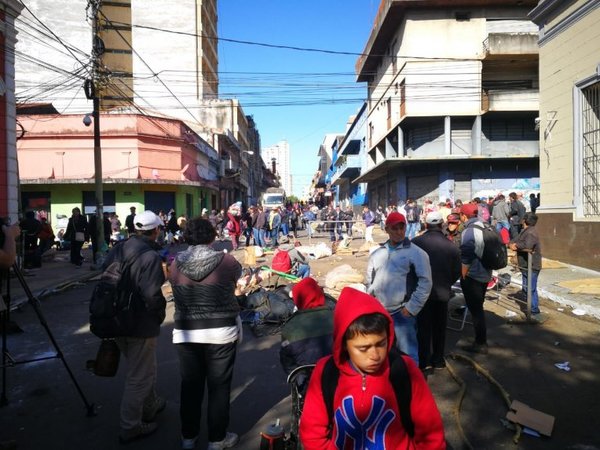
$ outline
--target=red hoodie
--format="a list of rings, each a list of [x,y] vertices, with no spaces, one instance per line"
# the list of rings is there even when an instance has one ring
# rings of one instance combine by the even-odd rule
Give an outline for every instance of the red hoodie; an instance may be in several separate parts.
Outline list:
[[[388,350],[392,347],[394,335],[393,320],[377,299],[352,288],[344,288],[334,311],[333,358],[340,371],[340,375],[333,405],[334,409],[333,431],[330,439],[327,438],[328,414],[322,397],[321,380],[323,369],[328,356],[319,360],[312,374],[300,422],[300,438],[305,450],[361,450],[367,448],[382,450],[412,449],[435,450],[446,448],[442,421],[434,399],[421,372],[409,357],[404,357],[411,380],[412,386],[411,414],[416,433],[412,441],[403,428],[393,387],[389,380],[389,359],[378,373],[362,374],[350,365],[346,354],[342,351],[343,337],[348,326],[361,315],[378,312],[387,316],[390,324]]]
[[[295,304],[299,310],[302,310],[321,307],[325,305],[325,297],[322,289],[313,278],[307,277],[298,282],[292,289],[292,297]]]

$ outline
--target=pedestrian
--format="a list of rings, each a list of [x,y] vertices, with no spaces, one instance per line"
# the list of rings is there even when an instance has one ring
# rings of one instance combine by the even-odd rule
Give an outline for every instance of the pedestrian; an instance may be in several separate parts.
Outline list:
[[[156,394],[157,365],[156,352],[160,326],[165,318],[166,302],[161,289],[165,279],[161,258],[157,252],[161,249],[156,242],[159,232],[159,227],[162,223],[159,217],[151,211],[144,211],[134,217],[135,232],[129,239],[118,244],[110,251],[102,266],[104,270],[121,255],[124,260],[132,261],[130,268],[124,275],[124,289],[130,293],[132,312],[130,330],[126,336],[114,338],[127,363],[125,383],[120,410],[120,443],[127,443],[147,436],[156,431],[158,426],[155,420],[156,415],[166,407],[166,400]]]
[[[79,267],[81,266],[84,260],[81,252],[84,242],[88,242],[90,238],[89,231],[89,225],[85,216],[81,215],[81,211],[78,207],[72,208],[72,216],[69,218],[67,227],[64,235],[64,239],[70,242],[70,262]]]
[[[429,212],[426,218],[426,232],[412,240],[413,244],[421,248],[428,254],[431,268],[432,280],[432,287],[429,297],[417,317],[417,333],[419,353],[419,366],[426,374],[433,368],[440,369],[445,367],[445,342],[448,312],[448,304],[451,294],[451,287],[459,279],[461,272],[460,249],[445,237],[442,230],[443,218],[439,211]]]
[[[39,233],[42,231],[42,223],[35,218],[35,213],[32,209],[25,213],[25,218],[19,223],[23,234],[24,268],[28,269],[39,268],[41,267],[41,253],[38,244]]]
[[[291,269],[290,273],[295,276],[299,278],[305,278],[310,276],[310,266],[308,262],[308,258],[302,253],[294,246],[292,246],[288,253],[290,257],[291,265]]]
[[[128,236],[131,236],[135,234],[136,230],[134,224],[134,219],[136,215],[136,207],[131,205],[130,210],[130,214],[126,217],[125,224],[128,234]]]
[[[270,245],[272,248],[278,246],[278,239],[281,221],[281,217],[279,213],[279,207],[275,207],[270,211],[267,222],[271,240]]]
[[[376,223],[375,216],[371,210],[369,209],[368,205],[363,205],[363,211],[362,218],[364,222],[366,228],[365,233],[365,239],[366,243],[375,243],[373,236],[373,230]]]
[[[255,245],[262,247],[266,246],[265,236],[266,238],[267,217],[262,206],[263,205],[258,205],[253,213],[252,224]]]
[[[416,317],[424,306],[432,288],[431,269],[427,253],[417,246],[411,245],[411,241],[406,236],[406,220],[402,214],[393,211],[386,220],[386,228],[389,238],[384,245],[372,252],[369,258],[367,270],[367,292],[372,295],[380,301],[393,319],[398,348],[418,363],[418,350]]]
[[[305,450],[340,449],[416,449],[437,450],[446,448],[442,420],[432,394],[423,376],[410,358],[392,351],[394,336],[393,321],[389,314],[376,299],[365,293],[347,287],[342,290],[334,312],[333,352],[331,357],[325,357],[319,360],[311,376],[300,422],[300,440]],[[402,384],[410,387],[410,399],[403,403],[399,398],[389,375],[397,366],[404,367]],[[405,425],[409,418],[400,416],[408,412],[414,433],[409,432]],[[332,362],[337,371],[337,382],[331,379],[331,369]],[[328,403],[326,396],[330,390],[324,387],[332,385],[333,389]],[[392,365],[392,357],[399,359]]]
[[[345,227],[347,235],[352,238],[352,229],[353,225],[354,213],[351,205],[347,205],[347,206],[344,212]]]
[[[51,226],[48,222],[46,217],[41,217],[41,229],[38,235],[39,239],[39,247],[40,255],[42,255],[54,245],[55,240],[55,236]]]
[[[179,253],[170,266],[169,277],[172,286],[175,306],[173,340],[179,358],[181,375],[180,408],[182,449],[193,449],[199,436],[203,399],[206,387],[208,394],[207,416],[208,430],[208,450],[228,449],[239,441],[238,435],[227,431],[229,425],[231,384],[238,340],[241,336],[241,321],[239,317],[239,307],[234,293],[237,280],[241,275],[241,266],[233,256],[215,250],[211,247],[216,237],[216,231],[209,221],[197,216],[189,221],[185,230],[185,239],[189,246],[185,251]]]
[[[510,219],[510,239],[516,239],[520,232],[522,227],[522,221],[525,214],[525,207],[522,202],[518,200],[517,195],[514,191],[509,194],[510,202],[510,211],[509,215]]]
[[[461,243],[461,231],[462,231],[460,218],[460,214],[452,213],[447,216],[447,223],[443,227],[443,232],[445,237],[452,242],[459,248]]]
[[[225,226],[231,240],[233,250],[237,250],[239,246],[239,239],[242,232],[241,215],[241,202],[237,202],[230,206],[227,212],[227,222]]]
[[[521,300],[527,300],[528,285],[529,281],[528,270],[528,258],[530,254],[532,259],[531,286],[531,311],[534,320],[539,320],[542,318],[539,306],[539,301],[537,289],[537,282],[542,266],[541,242],[536,227],[538,216],[534,213],[530,212],[525,214],[523,221],[523,230],[516,239],[509,244],[509,248],[517,252],[518,265],[522,275],[522,287],[519,298]]]
[[[325,296],[323,290],[312,277],[307,277],[294,285],[291,292],[291,298],[298,309],[283,326],[281,330],[281,336],[280,361],[284,371],[288,375],[296,368],[302,365],[314,364],[321,358],[332,353],[333,310],[325,305]]]
[[[481,260],[484,245],[482,231],[473,225],[484,226],[478,218],[478,209],[476,204],[465,204],[461,207],[460,214],[464,227],[461,237],[461,287],[467,306],[472,317],[475,336],[474,342],[463,349],[475,353],[488,354],[487,331],[483,305],[488,284],[491,279],[492,271],[484,267]]]
[[[420,232],[421,226],[420,217],[422,212],[420,207],[417,205],[416,201],[412,199],[408,199],[406,205],[404,206],[407,225],[406,235],[408,239],[412,239]]]

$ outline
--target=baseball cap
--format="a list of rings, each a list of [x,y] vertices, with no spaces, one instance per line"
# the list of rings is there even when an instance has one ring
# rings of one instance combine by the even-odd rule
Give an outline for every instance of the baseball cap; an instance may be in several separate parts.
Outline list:
[[[398,223],[402,223],[406,224],[406,221],[405,216],[398,212],[391,212],[388,216],[385,223],[386,226],[392,226]]]
[[[447,215],[447,222],[450,223],[458,223],[460,222],[460,218],[458,214],[454,213]]]
[[[136,230],[151,230],[163,224],[160,218],[152,211],[147,210],[137,215],[134,218],[134,224]]]
[[[429,224],[434,225],[443,223],[443,218],[440,212],[438,211],[433,211],[429,213],[428,213],[426,217],[426,223]]]
[[[464,204],[461,208],[459,213],[463,214],[468,217],[473,217],[477,216],[478,212],[478,208],[476,204],[472,204],[471,203],[467,204]]]

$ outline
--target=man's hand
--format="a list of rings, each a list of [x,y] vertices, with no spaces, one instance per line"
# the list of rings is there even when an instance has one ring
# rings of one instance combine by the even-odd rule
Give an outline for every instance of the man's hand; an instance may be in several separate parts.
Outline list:
[[[461,269],[461,278],[464,279],[465,279],[467,275],[469,270],[469,266],[464,264],[462,264]]]
[[[18,224],[14,224],[10,226],[3,225],[2,227],[2,231],[4,234],[6,238],[12,238],[13,240],[20,236],[21,230]]]
[[[408,318],[412,317],[412,315],[405,306],[400,311],[402,315],[406,318]]]

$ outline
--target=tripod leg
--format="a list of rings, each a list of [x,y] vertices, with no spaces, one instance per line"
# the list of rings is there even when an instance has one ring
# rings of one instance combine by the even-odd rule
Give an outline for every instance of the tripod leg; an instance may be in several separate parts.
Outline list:
[[[42,326],[45,330],[50,340],[56,351],[56,357],[62,360],[62,362],[78,392],[87,410],[87,416],[92,416],[96,415],[95,411],[95,407],[93,403],[89,403],[87,399],[69,366],[58,344],[53,335],[41,310],[39,299],[36,298],[31,291],[24,278],[22,273],[16,264],[13,265],[13,269],[28,298],[29,302],[33,308]]]

